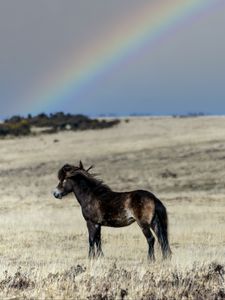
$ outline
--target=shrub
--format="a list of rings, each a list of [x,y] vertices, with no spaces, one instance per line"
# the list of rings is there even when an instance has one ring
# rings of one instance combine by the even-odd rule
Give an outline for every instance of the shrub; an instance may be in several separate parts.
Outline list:
[[[17,136],[22,136],[30,134],[30,126],[27,120],[22,119],[21,118],[19,122],[14,122],[10,123],[8,122],[5,123],[0,125],[0,136],[12,135]]]

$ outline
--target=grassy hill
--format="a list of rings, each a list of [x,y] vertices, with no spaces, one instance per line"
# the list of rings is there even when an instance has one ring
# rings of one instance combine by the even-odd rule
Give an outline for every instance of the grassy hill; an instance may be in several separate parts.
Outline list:
[[[27,136],[17,139],[0,139],[0,196],[1,200],[0,213],[0,264],[2,272],[0,276],[0,298],[49,299],[191,299],[225,299],[224,283],[225,253],[225,198],[225,117],[178,118],[166,117],[132,117],[129,122],[121,121],[118,125],[107,130],[62,131],[58,133]],[[60,201],[52,197],[52,191],[58,183],[57,172],[61,166],[67,163],[77,164],[80,159],[84,162],[85,167],[94,164],[96,173],[115,191],[145,189],[154,192],[167,207],[169,219],[169,234],[173,256],[171,261],[163,262],[158,244],[156,243],[156,262],[150,265],[147,259],[147,243],[139,227],[136,223],[128,227],[116,229],[103,227],[102,231],[104,258],[96,261],[88,261],[88,240],[86,224],[74,195],[69,196]]]

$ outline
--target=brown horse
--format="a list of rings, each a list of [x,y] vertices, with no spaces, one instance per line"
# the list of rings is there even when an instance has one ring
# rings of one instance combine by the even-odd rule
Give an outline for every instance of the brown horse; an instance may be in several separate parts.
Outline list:
[[[59,183],[54,192],[54,196],[59,199],[73,191],[81,207],[83,216],[86,221],[89,234],[89,257],[102,255],[101,242],[101,226],[120,227],[127,226],[136,221],[140,227],[147,240],[149,248],[148,252],[148,256],[151,260],[155,260],[154,253],[154,245],[155,239],[152,230],[157,237],[161,247],[163,258],[171,257],[171,252],[168,240],[168,225],[166,208],[156,196],[147,191],[141,190],[137,190],[129,192],[115,192],[89,172],[92,167],[85,170],[81,161],[79,166],[65,165],[59,170],[58,175]]]

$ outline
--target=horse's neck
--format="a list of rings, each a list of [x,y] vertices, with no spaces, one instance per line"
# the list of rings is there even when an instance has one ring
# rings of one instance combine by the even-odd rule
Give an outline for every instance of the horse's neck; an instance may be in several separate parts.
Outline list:
[[[90,201],[92,197],[92,193],[88,187],[87,184],[85,186],[85,182],[80,182],[78,183],[74,183],[74,187],[73,190],[76,197],[81,206],[85,205],[86,204]]]
[[[94,199],[99,200],[101,200],[103,197],[104,199],[105,194],[111,192],[111,190],[107,187],[97,182],[90,182],[88,179],[84,178],[78,182],[74,182],[74,193],[77,199],[81,206],[86,204]]]
[[[87,200],[87,198],[88,198],[86,193],[84,193],[81,189],[76,186],[75,186],[73,191],[76,198],[82,207],[82,205],[84,205]]]

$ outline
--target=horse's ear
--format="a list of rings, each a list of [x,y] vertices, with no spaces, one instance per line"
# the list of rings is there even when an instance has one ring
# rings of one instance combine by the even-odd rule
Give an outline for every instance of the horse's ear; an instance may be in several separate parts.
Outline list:
[[[94,168],[94,166],[92,165],[85,171],[87,172]]]
[[[79,164],[79,168],[83,170],[84,170],[84,167],[82,161],[80,161]]]

